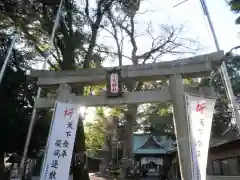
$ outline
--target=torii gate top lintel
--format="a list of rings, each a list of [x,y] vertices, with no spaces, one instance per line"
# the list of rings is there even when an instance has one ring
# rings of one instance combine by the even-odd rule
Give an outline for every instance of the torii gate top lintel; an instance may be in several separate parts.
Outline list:
[[[198,77],[209,76],[213,69],[217,69],[221,64],[224,58],[224,53],[221,51],[208,54],[167,62],[161,62],[154,64],[123,66],[121,69],[121,75],[123,80],[130,79],[135,79],[143,81],[165,79],[178,74],[184,77]],[[65,99],[71,99],[71,103],[80,103],[86,106],[110,106],[126,104],[131,104],[154,103],[170,101],[172,100],[169,87],[164,87],[161,89],[147,91],[129,92],[125,92],[123,97],[117,98],[106,98],[106,94],[102,93],[98,96],[76,96],[70,93],[66,95]],[[105,83],[106,81],[107,72],[111,68],[102,68],[98,69],[92,69],[76,71],[64,71],[60,72],[48,71],[32,71],[31,76],[38,78],[38,85],[42,87],[47,86],[51,86],[65,84],[73,84],[77,83],[84,84],[96,84]],[[35,102],[35,108],[49,108],[54,107],[56,97],[52,98],[37,98]],[[184,91],[189,93],[202,94],[206,96],[215,96],[212,89],[200,88],[185,86]]]
[[[212,53],[171,61],[164,61],[154,64],[147,64],[133,65],[125,66],[121,67],[121,75],[123,80],[130,79],[134,79],[144,81],[149,81],[165,79],[175,74],[181,74],[184,78],[191,77],[201,77],[208,76],[212,70],[218,68],[221,64],[224,58],[224,52],[222,51]],[[106,83],[106,74],[108,70],[113,68],[98,68],[96,69],[85,69],[69,71],[63,71],[59,72],[53,71],[46,71],[32,70],[30,76],[39,78],[37,82],[39,86],[49,86],[67,83],[76,83],[93,85]]]

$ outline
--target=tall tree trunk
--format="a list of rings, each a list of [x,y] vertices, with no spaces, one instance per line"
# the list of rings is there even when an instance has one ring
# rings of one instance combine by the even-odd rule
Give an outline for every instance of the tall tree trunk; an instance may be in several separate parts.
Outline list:
[[[76,159],[73,159],[73,179],[76,180],[88,180],[89,178],[87,169],[85,169],[85,158],[88,158],[84,155],[85,147],[85,138],[84,129],[82,121],[82,120],[80,117],[78,124],[78,126],[75,140],[74,151],[76,154]]]

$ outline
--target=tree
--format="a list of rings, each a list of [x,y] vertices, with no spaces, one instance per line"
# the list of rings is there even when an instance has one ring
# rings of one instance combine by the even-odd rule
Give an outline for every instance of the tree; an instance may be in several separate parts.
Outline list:
[[[173,140],[175,137],[174,126],[172,118],[173,116],[168,109],[170,109],[167,107],[163,108],[162,104],[158,104],[156,105],[151,105],[145,110],[147,113],[148,114],[146,118],[141,124],[144,131],[145,132],[147,132],[154,136],[171,136]]]
[[[158,135],[156,136],[163,135],[169,135],[174,136],[174,132],[173,121],[169,119],[165,121],[162,117],[170,116],[171,117],[172,116],[171,107],[169,103],[159,102],[161,103],[151,104],[146,104],[142,105],[141,110],[141,111],[137,113],[138,124],[139,128],[143,130],[145,132],[151,133],[153,135]],[[162,80],[162,81],[155,82],[151,82],[147,84],[145,83],[142,88],[143,90],[160,89],[164,86],[167,87],[168,85],[166,80]]]
[[[229,3],[230,6],[232,11],[237,14],[239,14],[240,12],[240,1],[238,0],[230,0]],[[240,15],[236,20],[236,24],[240,24]]]
[[[142,112],[137,114],[137,118],[142,118],[142,119],[139,124],[142,129],[146,132],[150,132],[153,135],[161,136],[168,135],[166,136],[171,136],[172,139],[175,139],[174,125],[173,121],[172,106],[168,103],[156,103],[158,104],[154,104],[144,105],[143,110]],[[168,85],[167,81],[159,81],[154,83],[153,83],[146,85],[147,84],[144,85],[146,89],[159,89],[163,86],[167,87]],[[189,79],[184,79],[184,84],[193,85],[197,83],[198,84],[197,80],[195,79],[187,78]]]
[[[215,112],[213,117],[212,134],[212,138],[216,138],[222,135],[223,132],[228,129],[230,131],[236,128],[236,124],[232,121],[232,115],[228,105],[229,103],[228,99],[226,95],[226,91],[220,74],[218,73],[212,78],[208,78],[202,79],[201,85],[208,85],[213,86],[215,90],[217,93],[218,97],[215,108]],[[232,85],[233,90],[235,97],[239,97],[240,95],[240,77],[239,73],[240,69],[240,55],[235,55],[237,56],[231,56],[227,58],[226,63],[227,68],[228,72]]]
[[[64,70],[73,70],[81,68],[88,69],[100,65],[103,60],[98,52],[95,51],[96,43],[99,29],[102,24],[102,20],[104,15],[111,7],[114,1],[110,0],[102,0],[96,1],[96,8],[91,8],[88,0],[87,0],[84,9],[78,7],[74,0],[65,0],[63,5],[64,13],[61,14],[58,28],[54,37],[54,48],[49,48],[48,40],[52,30],[58,6],[58,4],[50,3],[47,1],[38,0],[34,1],[29,0],[23,1],[15,1],[9,0],[0,3],[2,12],[1,17],[3,26],[16,26],[20,31],[23,39],[28,46],[29,49],[34,48],[39,55],[37,59],[46,60],[52,69],[57,71]],[[85,149],[84,131],[82,121],[79,121],[79,125],[77,131],[74,152],[78,154],[83,154]],[[73,179],[85,179],[88,177],[83,177],[86,173],[84,170],[84,163],[73,163],[76,164],[73,171]],[[85,91],[85,86],[73,86],[73,92],[79,95],[83,95]]]
[[[85,134],[86,138],[85,140],[87,149],[90,150],[91,155],[95,155],[97,154],[97,150],[102,149],[104,143],[104,139],[106,130],[106,116],[104,113],[104,109],[102,108],[97,108],[97,113],[95,118],[93,122],[86,123],[85,128]]]
[[[0,85],[1,102],[0,106],[1,131],[2,139],[1,154],[1,162],[5,162],[4,161],[2,156],[15,153],[21,155],[23,150],[26,138],[28,128],[30,120],[34,101],[34,97],[36,94],[36,82],[34,79],[30,79],[27,75],[27,71],[28,67],[25,62],[23,53],[15,49],[13,49],[11,56],[4,75],[2,83]],[[40,150],[45,147],[45,142],[47,138],[48,129],[50,124],[51,112],[44,110],[39,112],[37,118],[36,116],[37,121],[30,145],[28,155],[30,158],[38,155]],[[7,38],[6,35],[1,33],[0,35],[1,39],[0,50],[0,68],[1,68],[7,53],[10,42],[10,38]],[[2,169],[5,166],[1,166]]]

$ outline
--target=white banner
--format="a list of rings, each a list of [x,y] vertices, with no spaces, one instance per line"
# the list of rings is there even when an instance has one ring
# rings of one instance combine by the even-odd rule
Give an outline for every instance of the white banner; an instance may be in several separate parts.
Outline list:
[[[48,147],[45,156],[44,163],[42,169],[40,180],[67,180],[69,177],[69,172],[70,168],[73,149],[79,116],[80,109],[80,105],[63,103],[57,103],[54,116],[52,122],[48,140]]]
[[[206,180],[206,174],[207,162],[209,145],[210,135],[211,131],[212,121],[216,99],[197,96],[187,94],[186,96],[187,110],[189,123],[190,133],[190,138],[192,155],[193,169],[193,180]]]

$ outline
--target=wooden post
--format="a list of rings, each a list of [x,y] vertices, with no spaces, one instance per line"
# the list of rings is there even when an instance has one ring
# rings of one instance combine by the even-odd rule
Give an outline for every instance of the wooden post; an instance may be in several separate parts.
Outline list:
[[[176,138],[178,151],[178,156],[180,167],[181,176],[182,180],[191,180],[192,178],[192,167],[191,162],[192,164],[191,155],[190,145],[189,138],[189,134],[187,116],[186,108],[185,103],[185,95],[183,83],[181,75],[174,75],[169,78],[170,91],[171,95],[173,104],[174,122]]]

